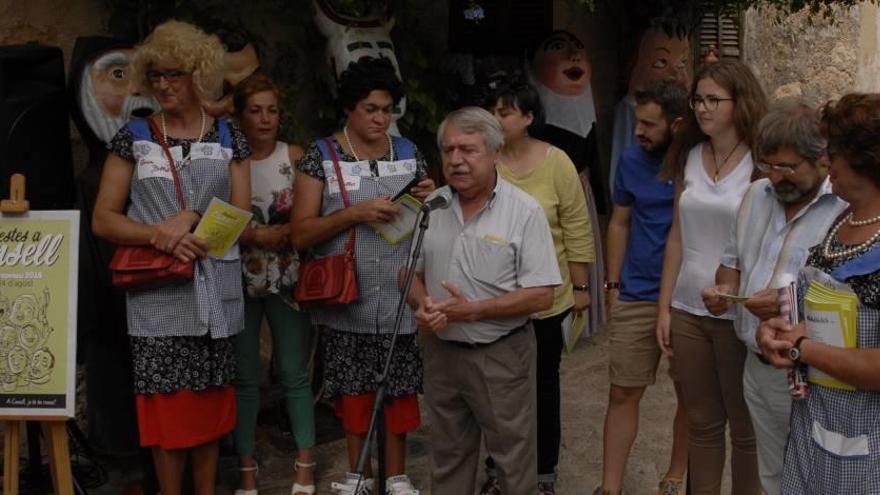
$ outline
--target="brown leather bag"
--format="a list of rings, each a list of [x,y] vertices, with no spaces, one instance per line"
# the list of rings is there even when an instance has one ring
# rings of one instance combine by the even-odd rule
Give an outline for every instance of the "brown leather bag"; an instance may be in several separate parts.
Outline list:
[[[323,306],[343,305],[355,301],[359,298],[359,294],[356,277],[356,268],[354,252],[355,238],[355,227],[351,227],[345,249],[345,253],[301,262],[299,267],[298,278],[294,291],[294,300],[303,308]],[[335,150],[329,139],[324,139],[333,160],[337,179],[345,207],[350,207],[350,202]]]
[[[127,291],[137,291],[187,283],[193,279],[194,273],[194,261],[182,262],[174,256],[147,245],[118,245],[110,263],[113,285]],[[150,127],[159,140],[168,160],[174,181],[177,198],[182,212],[186,208],[185,199],[180,184],[180,180],[175,163],[162,134],[152,119],[148,119]]]

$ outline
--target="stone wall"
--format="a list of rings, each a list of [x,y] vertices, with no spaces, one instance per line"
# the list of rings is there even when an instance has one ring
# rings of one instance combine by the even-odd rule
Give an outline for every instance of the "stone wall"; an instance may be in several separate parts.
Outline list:
[[[106,12],[100,0],[73,0],[60,3],[55,0],[0,0],[0,45],[17,44],[35,41],[47,45],[60,46],[64,52],[66,67],[69,63],[74,43],[77,37],[87,35],[97,35],[106,34]]]
[[[835,7],[833,18],[811,17],[803,11],[785,17],[773,8],[750,9],[743,16],[743,59],[754,70],[770,97],[801,96],[817,104],[853,91],[880,91],[880,53],[878,49],[878,31],[880,24],[877,7],[866,2],[850,8]]]

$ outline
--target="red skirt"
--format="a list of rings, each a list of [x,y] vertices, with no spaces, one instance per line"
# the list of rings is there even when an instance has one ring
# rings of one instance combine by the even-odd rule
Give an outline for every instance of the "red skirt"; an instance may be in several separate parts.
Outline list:
[[[235,390],[233,386],[210,387],[202,391],[196,392],[186,389],[166,394],[136,394],[136,403],[141,447],[159,447],[164,450],[188,448],[215,441],[230,432],[234,428],[236,420],[236,403]]]

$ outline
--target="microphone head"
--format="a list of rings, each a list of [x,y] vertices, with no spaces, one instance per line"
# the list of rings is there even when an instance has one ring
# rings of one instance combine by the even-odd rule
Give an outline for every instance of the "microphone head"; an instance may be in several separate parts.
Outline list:
[[[427,201],[423,206],[423,210],[430,211],[447,208],[451,205],[452,199],[452,195],[448,188],[444,188],[439,190],[436,196]]]

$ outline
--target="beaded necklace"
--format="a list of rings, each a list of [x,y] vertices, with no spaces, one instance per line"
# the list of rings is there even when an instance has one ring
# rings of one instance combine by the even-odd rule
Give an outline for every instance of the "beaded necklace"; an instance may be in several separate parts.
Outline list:
[[[347,129],[347,124],[343,128],[343,135],[345,139],[347,145],[349,149],[354,157],[356,161],[361,161],[360,160],[350,140]],[[386,136],[388,143],[390,157],[390,161],[394,162],[394,152],[392,144],[391,136],[386,133]]]
[[[836,259],[846,257],[864,252],[876,242],[880,237],[880,229],[877,230],[871,237],[861,244],[848,248],[832,252],[831,247],[832,240],[837,236],[837,232],[844,223],[848,223],[851,225],[866,225],[880,221],[880,218],[870,219],[871,221],[852,221],[853,215],[851,211],[846,217],[835,225],[829,233],[824,242],[822,255],[827,259]]]
[[[180,170],[190,162],[192,151],[194,146],[201,143],[205,133],[206,121],[206,113],[203,107],[200,106],[201,122],[200,133],[196,143],[190,146],[189,153],[181,161],[179,165],[175,164],[178,170]],[[168,140],[167,130],[166,126],[165,113],[161,111],[160,115],[160,119],[164,142],[167,144]]]

